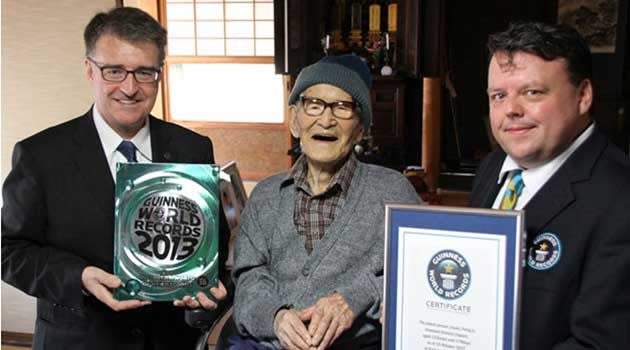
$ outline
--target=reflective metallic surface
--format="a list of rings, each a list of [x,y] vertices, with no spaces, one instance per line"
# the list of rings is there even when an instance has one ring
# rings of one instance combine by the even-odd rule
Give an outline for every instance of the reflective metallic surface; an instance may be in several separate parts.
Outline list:
[[[194,296],[199,291],[206,291],[218,284],[219,170],[217,166],[197,164],[157,164],[119,163],[117,170],[116,199],[116,219],[114,272],[123,282],[123,286],[115,291],[115,297],[120,300],[133,299],[160,301],[170,301],[187,295]]]

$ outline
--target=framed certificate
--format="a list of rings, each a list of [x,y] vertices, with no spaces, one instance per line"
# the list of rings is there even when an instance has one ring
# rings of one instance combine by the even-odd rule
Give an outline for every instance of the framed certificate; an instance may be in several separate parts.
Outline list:
[[[446,207],[386,204],[385,292],[384,309],[383,348],[389,350],[509,350],[518,349],[518,326],[520,306],[520,286],[524,260],[525,233],[523,212]]]

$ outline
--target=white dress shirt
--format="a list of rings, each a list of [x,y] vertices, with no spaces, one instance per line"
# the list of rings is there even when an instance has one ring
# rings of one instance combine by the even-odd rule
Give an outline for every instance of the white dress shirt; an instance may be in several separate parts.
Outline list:
[[[567,149],[550,161],[538,167],[527,169],[522,169],[522,176],[524,185],[525,185],[517,201],[514,209],[519,210],[523,208],[555,173],[578,147],[583,144],[586,140],[594,131],[595,126],[593,122],[587,129],[583,131]],[[514,171],[521,168],[508,154],[504,161],[498,177],[498,184],[504,183],[496,196],[492,209],[498,209],[506,189],[507,185],[514,175]]]
[[[93,111],[93,117],[96,128],[114,181],[116,181],[116,163],[127,163],[127,159],[116,149],[124,139],[119,135],[108,125],[94,104]],[[136,147],[136,157],[139,163],[151,163],[152,159],[151,138],[149,128],[149,120],[148,116],[145,124],[132,139],[128,140],[134,143]]]

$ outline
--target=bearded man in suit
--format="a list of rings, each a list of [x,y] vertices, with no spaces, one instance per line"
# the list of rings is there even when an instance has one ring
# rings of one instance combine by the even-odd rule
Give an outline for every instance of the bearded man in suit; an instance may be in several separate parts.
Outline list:
[[[522,350],[617,349],[630,349],[630,220],[630,163],[626,155],[614,146],[598,128],[590,113],[593,100],[591,57],[588,45],[573,28],[537,23],[512,24],[506,31],[490,36],[488,44],[491,55],[488,76],[488,91],[492,132],[501,148],[492,153],[481,163],[476,176],[471,197],[471,206],[524,210],[527,235],[527,264],[523,279],[520,340]]]
[[[212,143],[209,139],[178,126],[155,118],[149,114],[155,102],[165,54],[166,32],[151,16],[135,8],[119,8],[94,16],[84,31],[86,50],[85,71],[93,90],[94,104],[84,115],[48,129],[17,143],[14,149],[12,169],[3,186],[2,229],[2,280],[37,298],[37,315],[33,349],[185,349],[193,347],[200,333],[184,323],[184,307],[214,309],[218,306],[203,293],[170,303],[134,300],[120,301],[113,299],[111,289],[121,286],[121,280],[112,274],[114,213],[115,163],[128,161],[118,146],[124,141],[133,143],[131,153],[137,162],[213,163]],[[210,292],[217,300],[226,297],[225,287],[221,284]],[[226,251],[227,237],[222,236],[219,250]]]

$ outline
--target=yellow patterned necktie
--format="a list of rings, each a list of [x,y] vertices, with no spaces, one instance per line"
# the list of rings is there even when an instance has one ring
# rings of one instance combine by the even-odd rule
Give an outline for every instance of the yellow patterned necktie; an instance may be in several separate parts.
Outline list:
[[[525,185],[522,178],[522,171],[519,169],[515,170],[511,179],[506,188],[500,205],[500,209],[505,210],[511,210],[515,208],[517,200],[521,193]]]

